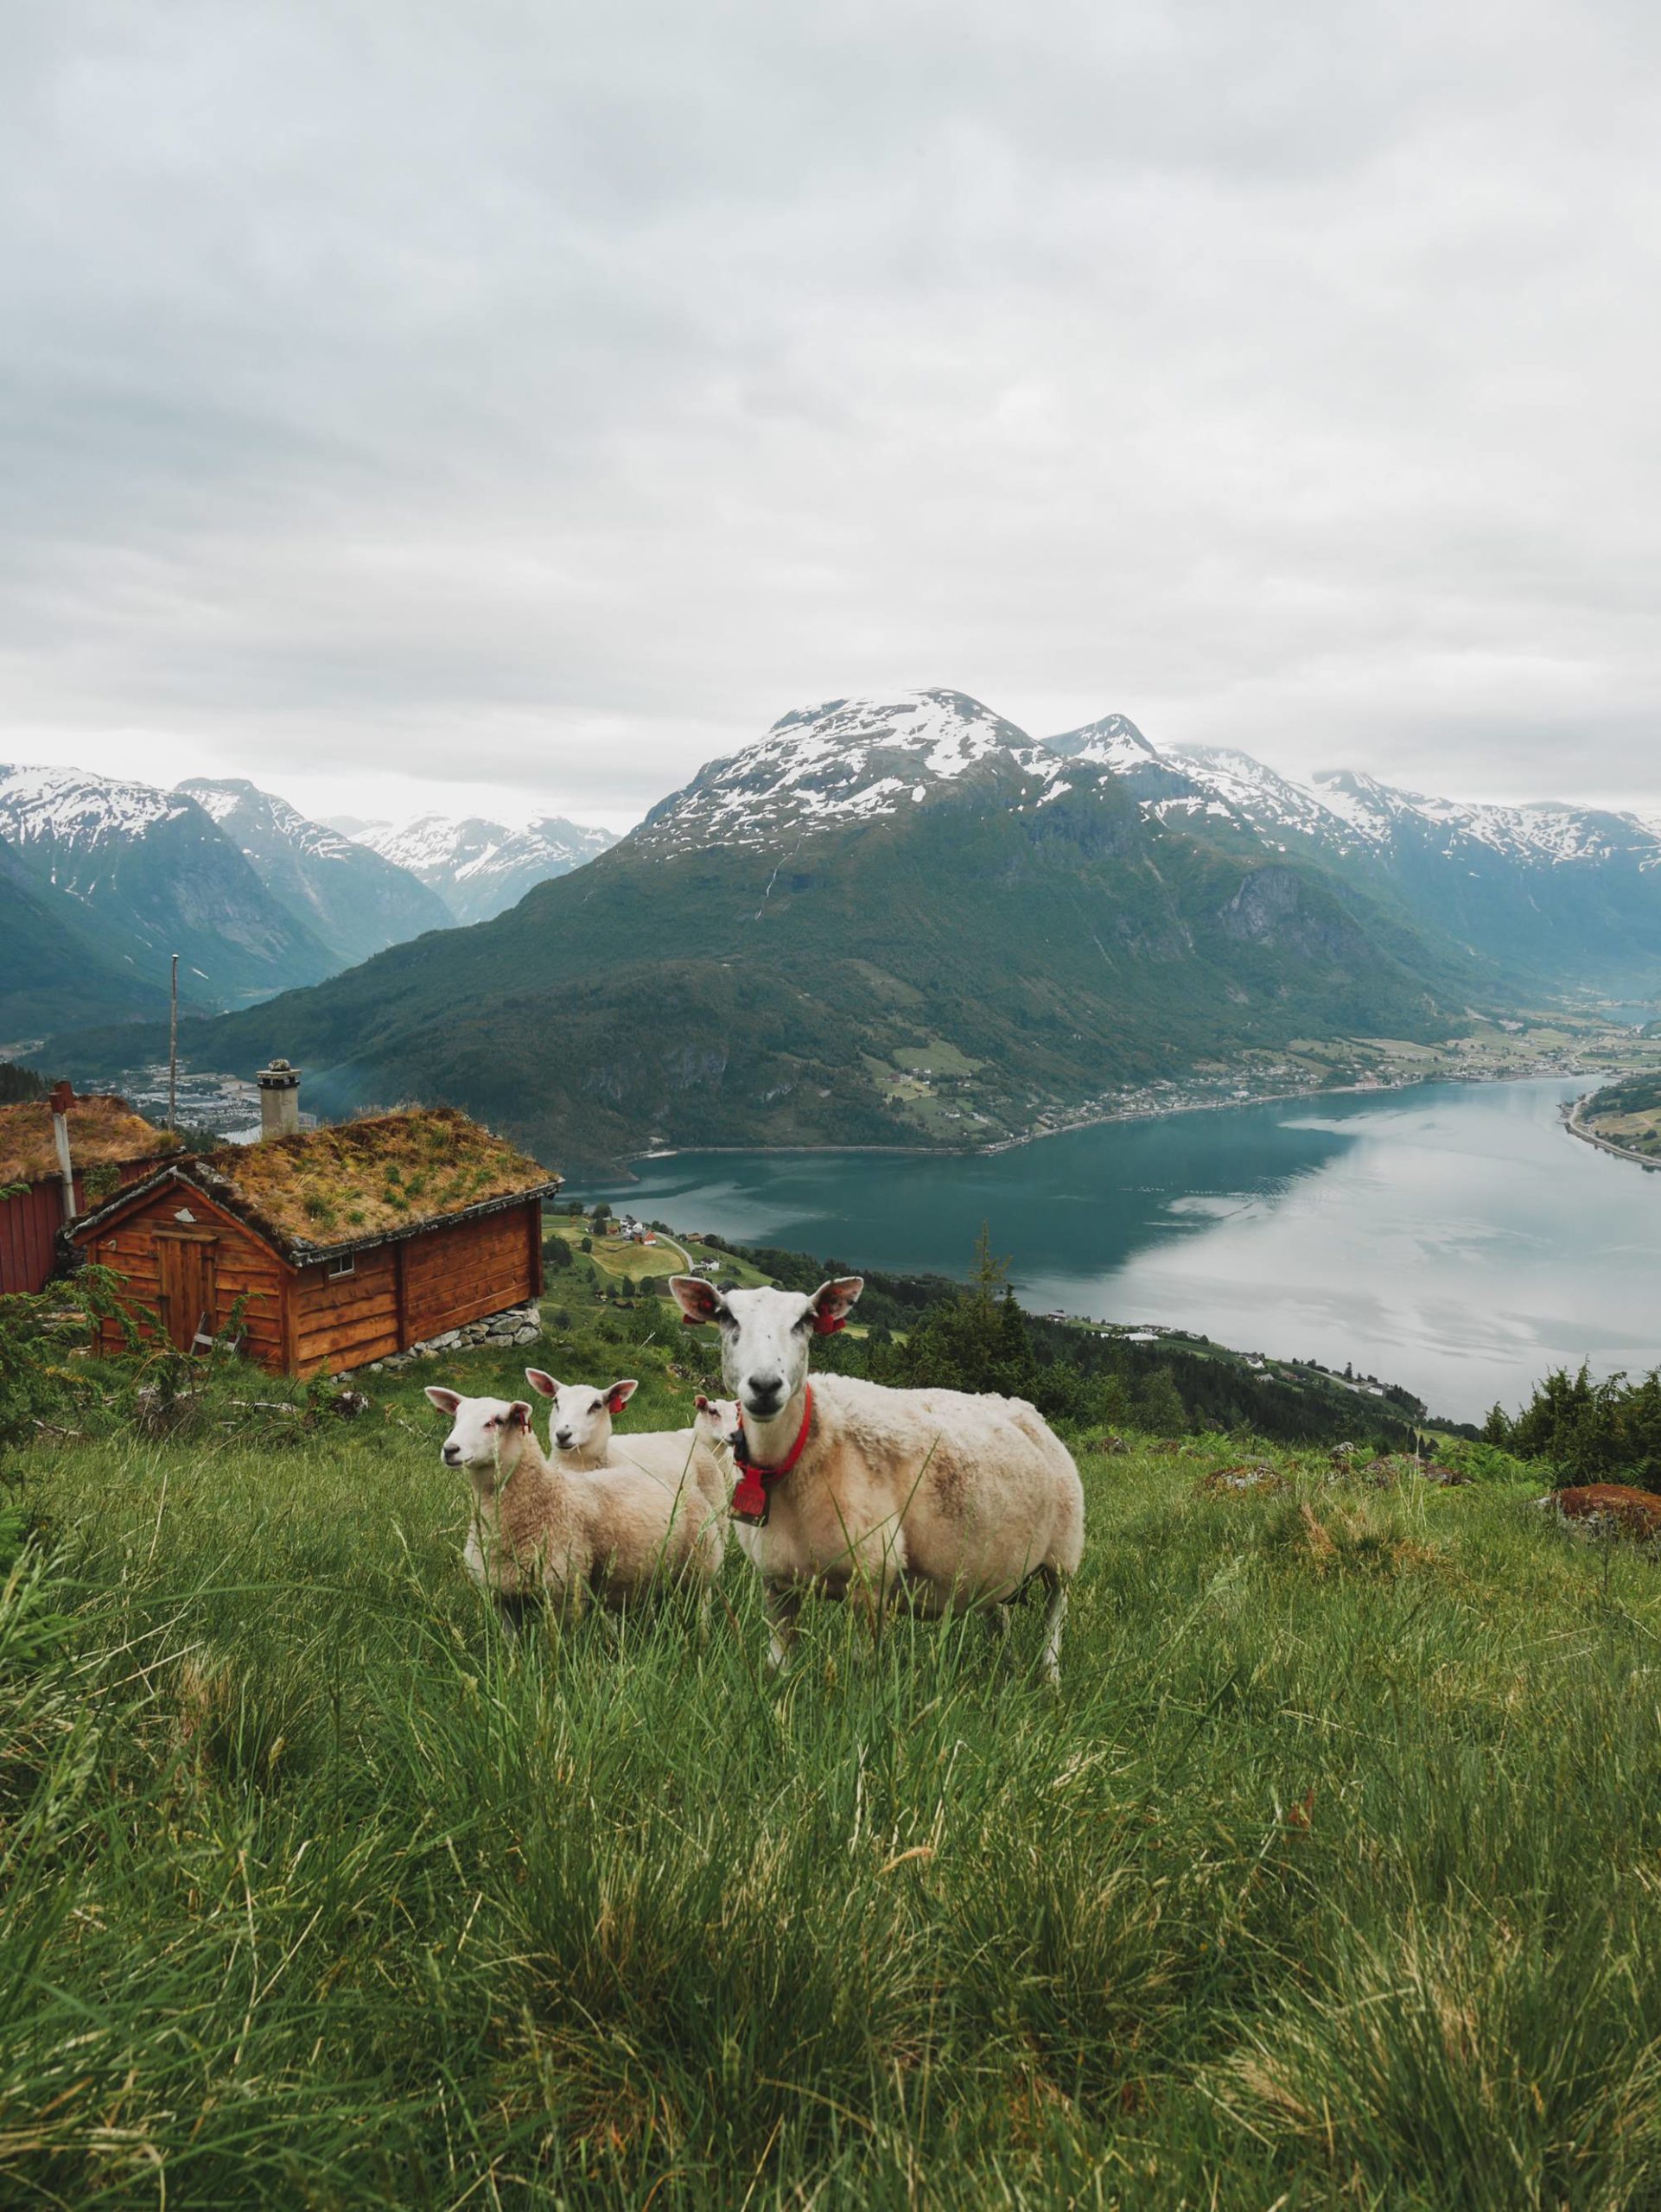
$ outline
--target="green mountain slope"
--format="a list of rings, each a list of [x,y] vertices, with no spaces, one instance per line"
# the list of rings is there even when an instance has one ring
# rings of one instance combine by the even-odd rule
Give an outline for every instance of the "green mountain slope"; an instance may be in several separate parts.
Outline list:
[[[164,987],[171,953],[181,956],[181,990],[201,1005],[229,1007],[330,974],[339,964],[316,935],[272,897],[248,861],[193,798],[73,769],[0,766],[0,834],[40,888],[68,894],[110,952]]]
[[[1355,1031],[1429,1034],[1449,1007],[1447,969],[1393,919],[1266,850],[1225,853],[1177,824],[1147,817],[1110,769],[1058,766],[956,694],[926,694],[934,721],[917,741],[885,725],[879,747],[796,719],[778,747],[786,780],[768,781],[753,753],[720,765],[580,874],[544,883],[495,921],[391,950],[346,975],[187,1033],[194,1060],[240,1071],[279,1051],[307,1067],[308,1103],[330,1112],[410,1096],[451,1098],[519,1135],[567,1170],[651,1144],[982,1142],[1117,1083],[1183,1073],[1197,1058]],[[953,1106],[909,1096],[905,1071],[922,1058],[959,1074]],[[66,1065],[108,1058],[107,1039],[60,1040]]]
[[[392,944],[453,925],[454,916],[439,895],[407,870],[367,847],[302,816],[290,804],[242,779],[195,778],[176,787],[200,804],[242,853],[274,899],[299,925],[326,945],[334,967],[351,966]]]
[[[10,846],[0,841],[0,1039],[15,1042],[62,1027],[66,1023],[120,1022],[164,1014],[167,993],[111,949],[71,897],[35,879]]]

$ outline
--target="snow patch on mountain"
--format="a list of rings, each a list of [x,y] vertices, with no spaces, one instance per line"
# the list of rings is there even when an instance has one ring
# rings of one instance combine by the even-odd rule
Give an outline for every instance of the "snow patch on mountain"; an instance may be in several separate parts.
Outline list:
[[[719,845],[764,848],[836,824],[875,820],[923,804],[944,786],[1014,769],[1047,787],[1056,784],[1064,763],[1022,731],[964,693],[926,689],[880,696],[837,699],[783,715],[759,741],[737,753],[707,763],[691,784],[652,809],[632,842],[667,852]]]
[[[258,818],[288,845],[309,858],[332,861],[350,861],[353,849],[353,842],[326,825],[304,816],[289,802],[242,779],[188,779],[177,789],[195,800],[222,829],[229,823],[233,836],[238,826],[232,817]],[[252,860],[260,857],[259,849],[239,838],[241,848]]]
[[[469,923],[490,918],[517,902],[534,884],[582,866],[618,841],[611,832],[548,816],[513,828],[488,819],[431,813],[402,823],[367,824],[353,841],[411,873],[442,898],[459,921]]]
[[[1121,775],[1142,767],[1168,766],[1164,757],[1128,717],[1115,713],[1090,724],[1045,741],[1047,749],[1067,759],[1105,767]]]
[[[188,798],[70,768],[0,766],[0,835],[18,846],[53,844],[89,852],[106,844],[135,842],[160,823],[181,818],[194,810]]]

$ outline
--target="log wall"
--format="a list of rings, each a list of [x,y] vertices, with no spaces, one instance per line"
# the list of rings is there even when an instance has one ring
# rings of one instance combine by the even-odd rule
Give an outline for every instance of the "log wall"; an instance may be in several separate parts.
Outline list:
[[[139,1321],[141,1333],[147,1340],[154,1332],[135,1309],[157,1307],[161,1288],[156,1233],[173,1223],[181,1206],[187,1206],[199,1225],[215,1231],[216,1330],[226,1327],[239,1297],[245,1300],[240,1326],[247,1356],[274,1370],[285,1365],[288,1268],[277,1253],[251,1230],[200,1196],[175,1184],[169,1185],[82,1246],[89,1262],[110,1268],[124,1282],[124,1301]],[[110,1354],[122,1350],[121,1333],[110,1323],[101,1324],[97,1349]]]
[[[88,1260],[112,1269],[126,1285],[130,1307],[156,1307],[161,1287],[156,1240],[185,1205],[199,1224],[216,1231],[217,1328],[224,1328],[239,1295],[245,1295],[242,1327],[246,1354],[270,1369],[305,1376],[359,1367],[539,1295],[541,1286],[541,1216],[538,1200],[354,1253],[350,1273],[331,1274],[328,1261],[294,1268],[258,1235],[198,1193],[173,1184],[86,1244]],[[121,1350],[119,1331],[105,1323],[98,1346],[105,1353]]]

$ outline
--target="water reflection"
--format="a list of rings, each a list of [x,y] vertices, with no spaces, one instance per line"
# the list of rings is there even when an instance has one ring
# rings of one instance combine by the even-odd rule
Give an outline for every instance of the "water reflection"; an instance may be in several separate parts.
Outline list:
[[[1314,1357],[1406,1383],[1444,1411],[1472,1418],[1498,1398],[1514,1404],[1548,1366],[1588,1358],[1595,1369],[1646,1366],[1661,1356],[1661,1180],[1567,1138],[1558,1124],[1558,1103],[1581,1086],[1554,1081],[1503,1085],[1434,1085],[1407,1092],[1217,1110],[1087,1130],[986,1159],[925,1159],[880,1154],[690,1154],[641,1164],[639,1182],[583,1192],[673,1224],[887,1266],[962,1273],[983,1218],[1034,1306],[1184,1325],[1243,1349]]]

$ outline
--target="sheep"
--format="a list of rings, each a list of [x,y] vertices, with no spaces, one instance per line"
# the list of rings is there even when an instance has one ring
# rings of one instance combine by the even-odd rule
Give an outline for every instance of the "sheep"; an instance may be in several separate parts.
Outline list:
[[[731,1510],[743,1548],[761,1576],[771,1630],[770,1662],[776,1671],[787,1662],[802,1597],[813,1587],[865,1605],[875,1633],[891,1592],[902,1586],[925,1613],[959,1605],[990,1610],[1035,1580],[1048,1592],[1041,1674],[1056,1687],[1068,1583],[1083,1554],[1083,1490],[1070,1453],[1026,1402],[939,1389],[898,1390],[833,1374],[808,1383],[810,1338],[840,1329],[864,1287],[858,1276],[825,1281],[811,1296],[770,1288],[718,1292],[708,1281],[681,1274],[670,1284],[687,1322],[720,1326],[723,1373],[739,1403],[737,1432],[747,1440]],[[713,1444],[725,1414],[719,1408],[700,1414]]]
[[[669,1583],[684,1579],[701,1586],[703,1618],[725,1544],[720,1519],[697,1485],[677,1486],[643,1469],[608,1469],[602,1473],[549,1465],[536,1438],[530,1402],[473,1398],[433,1385],[425,1395],[453,1423],[441,1452],[445,1465],[468,1471],[474,1490],[474,1515],[464,1560],[469,1575],[510,1611],[525,1599],[545,1596],[564,1618],[578,1619],[593,1599],[618,1611]]]
[[[550,1420],[550,1446],[556,1464],[588,1471],[602,1468],[633,1467],[678,1485],[690,1480],[724,1520],[731,1489],[695,1428],[615,1434],[612,1423],[639,1387],[635,1378],[622,1378],[604,1388],[562,1382],[544,1370],[528,1368],[524,1372],[534,1389],[552,1401]]]

